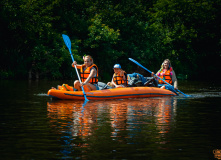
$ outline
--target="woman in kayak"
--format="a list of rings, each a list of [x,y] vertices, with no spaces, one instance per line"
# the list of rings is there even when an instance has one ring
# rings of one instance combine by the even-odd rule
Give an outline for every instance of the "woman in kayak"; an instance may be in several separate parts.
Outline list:
[[[174,89],[177,90],[178,88],[178,84],[175,72],[174,71],[172,68],[171,64],[169,59],[165,59],[163,63],[162,64],[161,68],[156,74],[157,76],[161,78],[160,80],[159,78],[158,81],[158,87],[160,87],[164,89],[174,90],[173,89],[173,87],[169,85],[168,85],[164,82],[165,80],[168,83],[174,86]],[[154,74],[154,72],[152,72],[152,77]],[[163,82],[161,79],[163,79],[164,80]]]
[[[72,67],[75,67],[75,64],[77,68],[80,69],[81,84],[79,80],[75,80],[74,84],[74,88],[75,88],[79,91],[83,90],[80,88],[83,86],[85,91],[99,90],[98,89],[98,68],[93,62],[93,60],[91,56],[90,55],[84,56],[83,55],[84,64],[80,65],[79,66],[75,60],[72,64]]]
[[[121,69],[121,68],[120,64],[115,64],[113,68],[114,69],[114,73],[113,76],[112,81],[107,83],[107,85],[112,86],[110,87],[116,88],[114,87],[119,88],[126,87],[127,85],[127,75],[125,71]]]

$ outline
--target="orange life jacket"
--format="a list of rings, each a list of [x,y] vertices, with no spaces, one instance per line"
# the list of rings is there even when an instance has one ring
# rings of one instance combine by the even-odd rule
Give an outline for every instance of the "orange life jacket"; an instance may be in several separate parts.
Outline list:
[[[97,84],[98,82],[98,67],[94,64],[87,68],[85,69],[87,70],[83,70],[85,66],[85,64],[83,64],[80,68],[80,74],[82,83],[83,82],[87,79],[90,73],[90,71],[94,66],[96,70],[96,73],[97,71],[96,77],[92,77],[89,82],[89,83],[93,84]]]
[[[163,71],[163,68],[160,72],[160,77],[161,79],[159,79],[159,84],[164,84],[166,83],[161,80],[162,79],[166,81],[167,83],[172,84],[172,78],[170,73],[172,72],[170,69],[165,72],[164,71],[164,75],[162,75]]]
[[[114,72],[113,81],[118,85],[123,84],[127,86],[127,75],[125,71],[122,71],[126,79],[125,81],[123,78],[124,77],[119,75],[115,73]]]

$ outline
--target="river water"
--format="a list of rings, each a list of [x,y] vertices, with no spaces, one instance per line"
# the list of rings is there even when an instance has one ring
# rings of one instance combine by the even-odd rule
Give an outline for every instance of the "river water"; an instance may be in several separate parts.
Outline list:
[[[66,101],[62,100],[58,101],[51,100],[47,95],[47,91],[53,86],[64,83],[71,85],[72,81],[60,82],[62,81],[0,81],[1,92],[0,133],[1,138],[0,149],[1,159],[85,159],[102,160],[106,159],[123,160],[135,159],[160,160],[164,159],[185,160],[200,160],[217,159],[221,158],[221,87],[219,83],[209,82],[203,82],[179,81],[179,89],[183,92],[193,97],[185,97],[181,95],[178,97],[143,98],[99,101],[89,101],[84,106],[83,101]]]

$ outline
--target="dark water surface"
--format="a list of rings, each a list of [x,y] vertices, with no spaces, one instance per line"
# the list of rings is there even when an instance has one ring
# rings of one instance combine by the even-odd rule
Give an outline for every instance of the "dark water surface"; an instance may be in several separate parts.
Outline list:
[[[194,160],[198,159],[201,160],[218,159],[221,154],[221,87],[219,83],[193,82],[183,81],[179,82],[179,88],[182,92],[192,95],[189,99],[183,96],[175,97],[153,98],[129,99],[120,100],[90,101],[83,107],[83,101],[52,101],[47,95],[48,89],[58,84],[67,83],[71,85],[72,81],[61,82],[57,81],[0,81],[1,92],[0,132],[1,139],[0,148],[0,153],[1,159],[88,159],[101,160],[106,159],[125,160],[130,159],[165,160]]]

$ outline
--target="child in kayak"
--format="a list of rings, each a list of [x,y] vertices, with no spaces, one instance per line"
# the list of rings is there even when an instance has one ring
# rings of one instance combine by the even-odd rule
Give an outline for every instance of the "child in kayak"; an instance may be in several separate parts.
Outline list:
[[[127,85],[127,75],[125,71],[121,69],[121,68],[120,64],[115,64],[113,68],[114,69],[114,73],[113,76],[112,81],[107,83],[107,85],[108,85],[114,88],[119,88],[126,87]]]

